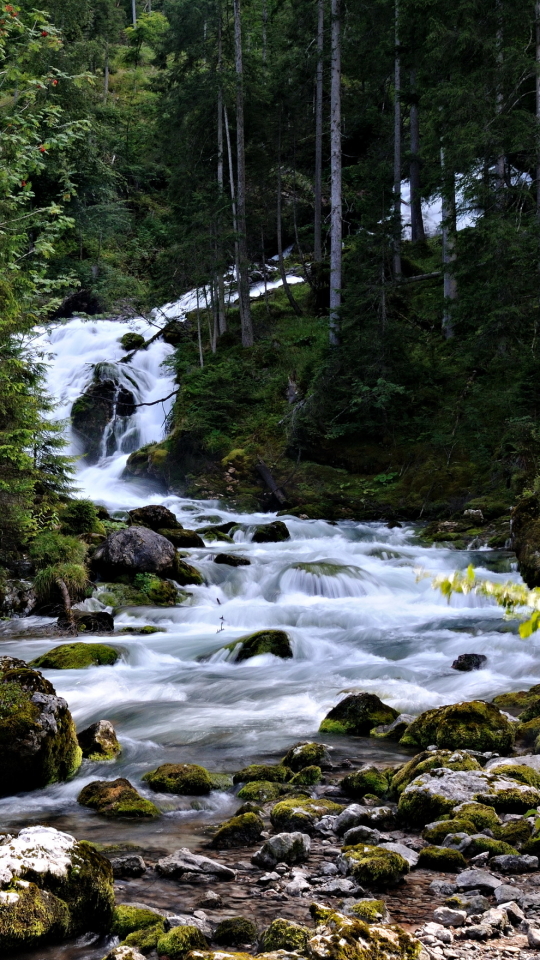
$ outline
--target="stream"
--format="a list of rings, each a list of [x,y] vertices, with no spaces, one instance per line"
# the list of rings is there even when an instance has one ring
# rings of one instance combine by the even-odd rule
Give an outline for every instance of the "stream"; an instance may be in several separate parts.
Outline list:
[[[318,739],[319,722],[346,692],[369,690],[401,712],[416,714],[431,707],[476,697],[490,699],[498,693],[540,683],[540,632],[524,643],[500,609],[481,597],[454,597],[449,604],[431,585],[432,576],[474,565],[478,574],[499,581],[518,579],[511,554],[503,551],[465,551],[423,546],[412,523],[390,530],[382,523],[340,522],[283,517],[292,538],[284,543],[254,544],[249,527],[275,519],[272,514],[238,514],[215,502],[200,502],[157,492],[121,478],[129,452],[163,436],[170,402],[139,408],[116,438],[116,451],[91,467],[78,466],[78,492],[117,513],[150,503],[162,503],[189,529],[233,520],[243,524],[231,543],[190,550],[189,560],[204,574],[206,585],[187,588],[191,597],[178,608],[130,607],[117,614],[116,627],[159,627],[150,637],[135,633],[108,640],[122,652],[116,665],[44,673],[69,705],[79,730],[102,718],[113,722],[124,752],[115,764],[85,761],[73,781],[0,801],[1,829],[11,831],[39,822],[99,843],[133,843],[151,858],[200,841],[208,825],[229,817],[239,805],[233,790],[198,798],[153,795],[140,780],[145,772],[165,762],[197,762],[213,771],[231,772],[252,762],[275,762],[299,739]],[[74,319],[41,339],[49,357],[48,385],[59,404],[54,416],[64,418],[91,378],[94,362],[116,363],[124,354],[117,339],[129,329],[149,336],[154,330],[146,322],[88,321]],[[78,792],[91,780],[126,776],[143,795],[151,797],[165,813],[156,823],[110,822],[76,803]],[[170,371],[162,365],[173,349],[159,341],[136,354],[127,371],[145,403],[167,396],[175,386]],[[294,657],[286,661],[266,654],[239,664],[228,662],[224,646],[238,637],[265,628],[283,628],[291,637]],[[411,754],[396,743],[326,735],[335,759],[349,757],[394,764]],[[58,644],[58,640],[33,638],[33,629],[49,620],[28,617],[23,638],[2,633],[2,653],[30,660]],[[82,943],[76,947],[39,950],[23,955],[36,960],[47,957],[94,958],[103,954]],[[457,655],[474,652],[488,656],[486,668],[470,673],[459,673],[450,667]],[[217,552],[228,552],[248,558],[252,565],[235,568],[213,563]],[[71,439],[71,452],[78,453],[76,441]]]

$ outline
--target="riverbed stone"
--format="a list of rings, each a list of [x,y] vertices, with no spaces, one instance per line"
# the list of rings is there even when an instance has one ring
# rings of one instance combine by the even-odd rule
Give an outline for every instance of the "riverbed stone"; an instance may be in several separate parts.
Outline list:
[[[379,831],[364,825],[359,825],[346,831],[343,836],[343,845],[356,845],[362,842],[372,845],[377,846],[379,843],[381,835]]]
[[[367,794],[371,794],[379,797],[383,797],[388,793],[389,787],[389,781],[385,773],[372,765],[366,765],[359,770],[344,777],[340,782],[340,786],[343,793],[352,798],[356,799],[360,799]]]
[[[111,858],[110,862],[113,870],[113,876],[116,878],[137,878],[143,875],[146,871],[146,865],[142,856],[135,854],[129,854],[129,855]]]
[[[271,654],[282,659],[289,659],[293,657],[293,653],[289,636],[284,630],[262,630],[247,636],[242,637],[225,646],[225,649],[231,651],[232,658],[235,662],[239,663],[263,654]]]
[[[88,843],[78,842],[71,836],[49,827],[37,826],[23,829],[18,836],[0,845],[0,948],[4,952],[39,946],[49,941],[55,942],[90,929],[97,932],[108,931],[112,920],[114,903],[112,870],[108,861]]]
[[[477,800],[502,812],[523,812],[540,804],[540,792],[529,786],[493,773],[481,771],[455,771],[439,768],[430,771],[418,777],[407,786],[401,795],[398,807],[399,814],[403,822],[412,824],[423,825],[451,812],[465,801]]]
[[[156,870],[160,876],[179,882],[191,883],[208,882],[214,882],[218,880],[230,881],[235,879],[235,871],[218,861],[193,853],[187,848],[181,848],[172,854],[159,860],[156,865]]]
[[[399,715],[395,709],[385,704],[374,694],[366,692],[348,695],[333,708],[329,712],[324,719],[319,728],[321,732],[344,734],[356,736],[367,736],[373,728],[383,725],[392,723]]]
[[[142,779],[153,791],[181,795],[202,795],[209,794],[212,789],[212,780],[210,774],[205,768],[195,764],[165,764],[143,775]]]
[[[422,849],[419,854],[417,864],[419,868],[435,870],[442,872],[457,872],[466,868],[466,861],[462,853],[456,849],[444,846],[427,846]]]
[[[315,766],[321,767],[330,762],[330,757],[327,746],[323,743],[309,742],[300,742],[290,748],[281,762],[281,764],[296,773],[308,767]]]
[[[398,769],[393,775],[391,781],[391,788],[394,794],[400,795],[408,784],[412,782],[416,777],[433,769],[444,768],[452,770],[481,770],[482,766],[475,757],[464,751],[440,750],[426,751],[418,754]]]
[[[204,949],[208,945],[206,939],[201,932],[196,926],[192,925],[185,926],[181,925],[160,936],[157,943],[157,951],[160,956],[164,955],[171,960],[182,960],[192,949]]]
[[[470,890],[477,889],[488,894],[493,894],[498,887],[502,886],[502,881],[489,872],[473,868],[465,870],[459,874],[455,881],[455,886],[457,890]]]
[[[477,828],[473,822],[465,818],[456,818],[444,821],[438,821],[427,824],[422,833],[422,837],[431,844],[438,845],[450,834],[459,834],[471,836],[477,832]]]
[[[254,922],[242,916],[236,916],[221,921],[216,928],[213,939],[220,945],[229,946],[237,946],[243,944],[249,944],[257,940],[257,929]]]
[[[515,737],[515,725],[493,704],[478,700],[454,704],[426,711],[419,716],[407,729],[400,742],[404,745],[425,749],[432,745],[445,749],[469,749],[483,752],[494,751],[500,754],[508,754],[512,748]]]
[[[498,855],[491,858],[490,865],[494,869],[502,873],[517,874],[521,874],[538,870],[539,861],[538,857],[524,854],[506,854],[504,855]]]
[[[145,960],[145,954],[141,953],[137,947],[126,944],[120,944],[112,949],[102,960]]]
[[[352,847],[343,848],[342,860],[346,866],[347,870],[358,883],[371,889],[384,889],[397,883],[409,872],[410,868],[408,861],[400,854],[380,846],[374,847],[363,843]]]
[[[196,531],[179,528],[172,529],[160,528],[157,532],[168,540],[178,549],[200,548],[205,546],[204,540],[199,535]]]
[[[263,780],[245,783],[238,793],[238,798],[247,802],[264,803],[277,800],[281,793],[281,789],[278,783]]]
[[[211,841],[211,846],[217,849],[227,849],[239,846],[248,846],[258,842],[264,829],[264,823],[260,816],[254,813],[245,813],[231,818],[220,826]]]
[[[273,827],[282,832],[290,831],[313,832],[315,822],[327,814],[338,814],[343,810],[343,806],[327,799],[314,799],[302,797],[293,797],[279,802],[271,810],[270,817]]]
[[[373,807],[364,806],[357,804],[351,804],[344,809],[336,818],[334,825],[335,832],[340,836],[353,827],[360,825],[368,826],[374,829],[390,829],[396,824],[396,808],[388,805]]]
[[[315,933],[308,941],[307,955],[314,960],[326,960],[331,957],[341,960],[403,960],[403,957],[416,957],[420,960],[427,960],[427,955],[421,944],[416,938],[399,927],[375,924],[371,925],[356,917],[346,916],[320,904],[311,904],[310,911],[317,925]]]
[[[86,728],[78,734],[78,743],[81,748],[83,757],[90,760],[97,761],[114,760],[120,753],[122,748],[118,740],[113,726],[111,722],[107,720],[100,720]]]
[[[293,865],[307,860],[311,849],[311,841],[309,835],[299,832],[288,832],[275,835],[266,840],[262,848],[253,855],[252,862],[263,869],[271,869],[279,863]]]
[[[260,942],[260,946],[264,952],[269,952],[279,950],[290,950],[302,953],[306,950],[308,940],[312,932],[309,928],[293,921],[280,918],[276,918],[263,932]]]
[[[251,561],[247,558],[231,554],[220,553],[214,557],[214,562],[217,564],[233,567],[238,567],[251,565]]]
[[[140,573],[153,573],[165,577],[174,576],[176,569],[176,550],[168,540],[147,527],[132,526],[127,529],[116,531],[110,534],[94,553],[92,559],[92,565],[101,575],[113,579],[124,574],[133,575]]]
[[[0,765],[2,772],[0,795],[5,796],[24,791],[42,788],[53,782],[64,781],[73,776],[81,764],[82,753],[77,741],[75,726],[66,701],[55,695],[53,687],[39,672],[28,668],[11,666],[9,660],[3,659],[0,665]]]
[[[128,521],[131,526],[139,526],[146,527],[156,532],[161,528],[174,529],[183,529],[176,517],[167,507],[159,504],[153,504],[128,511]]]
[[[266,543],[283,542],[290,539],[290,534],[286,525],[283,521],[277,520],[268,524],[258,525],[255,529],[252,536],[252,542],[257,543]]]
[[[142,797],[128,780],[124,778],[119,778],[113,781],[93,781],[82,789],[77,798],[77,803],[95,810],[102,815],[110,818],[133,819],[151,819],[161,816],[159,809],[150,801]]]
[[[487,662],[487,657],[484,655],[472,653],[468,654],[461,654],[452,664],[452,669],[463,672],[469,672],[482,669]]]
[[[92,666],[113,665],[119,660],[120,653],[114,648],[105,644],[96,643],[75,642],[60,645],[31,661],[29,665],[41,669],[55,669],[59,670],[82,669]]]
[[[370,731],[370,736],[382,739],[394,740],[399,741],[408,727],[415,719],[413,715],[405,714],[400,714],[391,723],[379,725]]]
[[[259,782],[263,781],[275,783],[283,783],[290,779],[291,771],[282,764],[273,765],[267,764],[252,764],[232,774],[234,784],[240,783]]]

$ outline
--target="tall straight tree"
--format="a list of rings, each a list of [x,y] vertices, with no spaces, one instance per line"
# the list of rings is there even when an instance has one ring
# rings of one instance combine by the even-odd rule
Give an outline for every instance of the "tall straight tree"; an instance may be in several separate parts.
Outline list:
[[[316,84],[315,115],[315,171],[314,194],[314,255],[316,262],[320,262],[322,258],[322,161],[323,139],[323,95],[324,67],[323,63],[324,41],[324,28],[325,0],[318,0],[317,51]]]
[[[411,102],[410,111],[410,187],[411,235],[412,242],[425,241],[425,234],[422,211],[420,173],[420,130],[418,97],[416,86],[416,70],[412,69],[410,73]]]
[[[331,30],[331,110],[330,125],[331,147],[331,253],[330,276],[330,343],[335,346],[339,341],[339,323],[341,303],[342,273],[342,141],[341,102],[341,0],[331,0],[332,25]]]
[[[242,33],[241,6],[240,0],[234,0],[235,67],[236,71],[236,114],[237,136],[237,214],[239,261],[239,271],[238,282],[242,345],[247,348],[253,346],[253,332],[251,314],[249,286],[249,264],[247,244],[246,205],[245,127],[244,122],[244,79]]]
[[[394,254],[393,258],[394,268],[394,279],[399,280],[401,276],[401,233],[402,229],[401,206],[402,193],[401,188],[401,169],[402,163],[401,152],[402,148],[401,139],[401,63],[399,29],[399,0],[395,1],[395,49],[394,72],[394,221]]]
[[[443,184],[441,217],[442,225],[443,284],[444,304],[442,325],[444,336],[448,339],[452,338],[454,334],[452,311],[452,301],[457,300],[457,284],[454,272],[454,266],[456,258],[455,244],[456,232],[456,210],[455,175],[453,170],[449,170],[445,158],[444,150],[441,150],[441,161]]]
[[[536,50],[536,137],[537,141],[536,152],[536,193],[537,215],[540,220],[540,0],[536,0],[535,4]]]
[[[222,64],[223,55],[222,46],[222,31],[221,0],[218,0],[217,7],[218,48],[217,71],[217,142],[218,152],[217,175],[220,204],[219,221],[221,221],[221,207],[224,191],[224,150],[223,117],[224,105],[223,101]],[[215,281],[217,296],[217,317],[219,334],[226,332],[227,327],[226,320],[221,231],[221,223],[218,222],[217,231],[217,273]]]

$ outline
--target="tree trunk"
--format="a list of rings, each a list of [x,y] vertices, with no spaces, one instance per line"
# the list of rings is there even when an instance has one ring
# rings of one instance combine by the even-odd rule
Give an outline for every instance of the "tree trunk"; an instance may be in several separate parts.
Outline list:
[[[332,26],[331,55],[331,116],[330,121],[331,143],[331,254],[330,277],[330,343],[336,346],[339,340],[338,336],[341,302],[342,272],[342,187],[341,104],[341,0],[331,0]]]
[[[240,300],[240,310],[242,341],[243,347],[251,347],[253,343],[253,335],[249,289],[249,264],[247,248],[246,209],[245,133],[244,126],[244,84],[242,38],[241,9],[240,0],[234,0],[235,56],[235,63],[237,83],[236,92],[237,138],[237,210],[239,261],[240,272],[238,280]]]
[[[401,205],[401,89],[401,65],[399,39],[399,1],[395,1],[395,27],[394,102],[394,226],[394,279],[398,281],[401,277],[401,236],[402,228]]]
[[[218,220],[216,258],[218,262],[217,277],[217,314],[219,335],[223,334],[227,329],[225,305],[225,296],[223,270],[223,254],[221,228],[222,224],[221,207],[224,190],[224,148],[223,125],[223,107],[222,66],[222,28],[220,0],[218,0],[218,61],[217,66],[218,82],[217,124],[218,158],[217,173],[220,208]]]
[[[237,286],[240,300],[240,257],[238,239],[238,226],[236,202],[233,164],[231,142],[227,108],[224,104],[224,117],[228,156],[229,174],[232,213],[233,221],[233,228],[235,236],[234,246],[235,248],[235,265]]]
[[[262,60],[265,65],[267,61],[267,37],[268,15],[268,5],[267,0],[262,0],[262,11],[261,15],[262,23]]]
[[[322,258],[322,163],[323,119],[323,96],[324,66],[323,62],[324,44],[324,6],[325,0],[318,0],[317,56],[316,81],[315,126],[315,168],[314,191],[314,257],[316,262],[320,262]]]
[[[442,327],[444,335],[448,339],[454,336],[452,312],[452,302],[457,299],[457,282],[453,270],[453,266],[456,259],[455,245],[456,231],[456,214],[455,181],[454,171],[445,170],[444,151],[441,151],[441,162],[443,175],[442,210],[443,277],[444,306]]]
[[[109,89],[109,51],[108,44],[106,44],[106,48],[104,70],[104,101],[107,101]]]
[[[78,632],[75,618],[72,607],[70,594],[65,582],[62,578],[58,578],[56,582],[61,594],[64,607],[65,618],[69,625],[69,633],[74,636],[78,636]]]
[[[502,6],[501,0],[496,0],[496,5],[498,17],[498,25],[496,39],[496,47],[497,51],[496,55],[498,72],[496,100],[496,112],[498,117],[502,113],[503,107],[502,71],[504,60]],[[505,186],[506,162],[505,154],[500,154],[497,159],[497,171],[496,175],[498,200],[500,206],[503,201],[503,194]]]
[[[422,211],[421,198],[420,171],[420,145],[419,110],[416,89],[416,71],[412,70],[410,76],[411,94],[412,98],[410,112],[410,148],[411,152],[410,171],[410,199],[411,221],[411,238],[413,242],[425,241],[425,234]]]
[[[537,215],[540,220],[540,0],[536,0],[535,8],[536,22],[536,101],[537,141],[536,178]]]
[[[281,121],[280,119],[278,138],[278,163],[277,186],[277,240],[279,269],[282,282],[285,293],[290,304],[297,316],[302,316],[302,311],[293,295],[287,280],[284,264],[283,254],[282,233],[282,186],[281,163]]]
[[[131,0],[132,16],[132,22],[133,26],[135,26],[137,22],[136,0]]]
[[[197,285],[196,298],[197,327],[198,333],[198,341],[199,353],[200,365],[201,369],[204,368],[204,362],[202,342],[201,322],[200,311],[200,305],[199,288]]]

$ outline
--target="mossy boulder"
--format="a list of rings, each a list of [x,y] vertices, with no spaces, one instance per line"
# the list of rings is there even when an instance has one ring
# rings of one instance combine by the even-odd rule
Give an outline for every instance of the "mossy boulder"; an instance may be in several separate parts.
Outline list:
[[[119,339],[120,344],[124,350],[130,352],[142,349],[145,347],[146,343],[145,338],[140,334],[133,332],[128,332]]]
[[[196,531],[180,528],[170,529],[161,527],[158,531],[159,534],[167,539],[177,548],[183,549],[190,548],[197,548],[205,546],[204,541]]]
[[[311,742],[300,742],[293,746],[287,753],[281,762],[281,764],[296,773],[307,767],[324,765],[329,762],[330,758],[326,745],[321,743]]]
[[[520,758],[516,757],[514,763],[499,763],[487,766],[488,770],[502,774],[504,776],[521,783],[527,784],[537,789],[540,789],[540,774],[537,770],[523,762],[520,763]]]
[[[290,782],[292,786],[312,786],[318,784],[322,779],[322,772],[320,766],[308,766],[293,775]]]
[[[351,694],[331,709],[320,725],[320,731],[329,733],[346,734],[357,736],[367,736],[374,727],[391,723],[398,717],[398,712],[391,707],[385,704],[374,694],[364,692],[357,694]]]
[[[281,832],[294,832],[298,831],[306,833],[312,832],[314,823],[326,815],[331,814],[337,815],[342,812],[343,806],[332,801],[323,799],[311,799],[303,797],[294,797],[278,802],[272,809],[270,816],[271,822],[275,829]]]
[[[171,960],[182,960],[191,950],[198,949],[204,949],[207,945],[207,941],[199,929],[194,926],[188,925],[186,926],[179,926],[174,928],[160,937],[157,943],[157,951],[160,956],[164,955]]]
[[[178,556],[175,561],[173,576],[180,586],[189,586],[187,585],[199,586],[204,585],[205,580],[202,574],[194,567],[183,560]]]
[[[344,915],[319,904],[311,904],[310,911],[317,925],[315,933],[309,938],[307,954],[315,960],[330,958],[334,960],[406,960],[416,960],[424,955],[421,943],[399,926],[369,924],[358,918]]]
[[[471,836],[477,832],[477,828],[472,821],[464,817],[438,821],[427,825],[421,836],[432,845],[440,845],[448,834],[463,833],[471,835]]]
[[[78,741],[81,748],[83,757],[95,761],[114,760],[120,753],[122,749],[118,740],[112,724],[106,720],[100,720],[90,726],[78,734]]]
[[[528,587],[532,589],[540,586],[540,500],[537,494],[531,494],[527,496],[522,496],[514,508],[511,515],[512,547],[516,553],[519,571]]]
[[[398,769],[392,778],[391,783],[392,791],[400,795],[408,784],[413,781],[416,777],[433,769],[444,768],[454,770],[482,770],[481,766],[475,758],[465,752],[446,750],[439,750],[435,752],[425,751],[418,754]]]
[[[516,691],[500,694],[494,697],[492,702],[500,709],[513,713],[517,715],[523,713],[525,709],[540,698],[540,684],[531,687],[528,691]]]
[[[242,944],[249,944],[256,941],[257,937],[257,929],[254,923],[250,920],[242,916],[238,916],[222,920],[216,928],[213,939],[220,945],[229,946],[236,946]]]
[[[496,838],[518,849],[530,839],[532,832],[532,827],[527,818],[522,818],[518,820],[512,820],[504,824],[497,830]]]
[[[164,607],[175,606],[183,600],[186,595],[178,590],[173,580],[164,579],[150,573],[141,573],[135,575],[129,583],[108,583],[100,584],[95,595],[103,603],[116,609],[129,606],[143,606],[148,605]]]
[[[280,787],[278,783],[262,780],[245,783],[238,793],[238,798],[245,801],[259,803],[263,804],[268,802],[277,800],[281,793]]]
[[[290,639],[286,632],[279,630],[263,630],[238,639],[224,648],[232,652],[235,662],[242,662],[256,656],[267,654],[271,654],[282,659],[289,659],[293,657]]]
[[[159,809],[150,801],[142,797],[127,779],[119,778],[113,781],[93,781],[82,789],[77,798],[77,803],[95,810],[99,813],[110,818],[133,819],[153,819],[161,815]]]
[[[203,767],[193,764],[165,764],[145,774],[142,778],[153,791],[181,795],[208,795],[212,789],[212,780],[208,771]]]
[[[253,764],[234,773],[233,778],[234,784],[264,781],[275,783],[282,783],[290,779],[291,771],[281,764],[275,765]]]
[[[515,854],[519,851],[511,845],[501,840],[488,837],[481,834],[476,834],[472,839],[471,843],[466,850],[467,857],[470,858],[482,853],[488,852],[490,857],[507,854]]]
[[[78,934],[89,929],[99,932],[108,931],[113,917],[114,899],[112,870],[109,862],[91,846],[53,828],[38,826],[24,829],[19,835],[0,846],[0,949],[4,952],[24,949]]]
[[[276,918],[264,931],[260,941],[260,948],[265,952],[270,952],[278,950],[294,951],[298,953],[302,954],[306,951],[308,940],[313,932],[306,927],[293,921],[280,918]]]
[[[81,669],[97,665],[114,665],[120,656],[117,650],[105,644],[77,642],[58,646],[30,662],[30,666],[42,669],[56,669],[60,670]]]
[[[516,738],[516,750],[526,749],[533,748],[535,753],[539,753],[537,745],[540,734],[540,717],[537,717],[527,722],[520,724],[517,729]]]
[[[407,729],[400,742],[401,744],[425,749],[431,745],[450,750],[469,749],[483,752],[491,751],[506,755],[512,748],[515,736],[514,726],[495,705],[478,700],[455,704],[427,711],[420,715]]]
[[[159,504],[151,504],[146,506],[134,509],[128,512],[129,525],[146,527],[156,532],[161,528],[174,529],[183,529],[176,517],[167,507]]]
[[[257,543],[265,543],[284,542],[290,539],[290,534],[286,525],[283,521],[277,520],[268,524],[256,526],[252,536],[252,542]]]
[[[364,844],[359,844],[354,846],[347,846],[343,848],[343,858],[347,864],[349,872],[358,883],[371,889],[382,889],[397,884],[410,870],[408,861],[398,853],[381,847]]]
[[[153,925],[134,931],[127,935],[123,942],[124,946],[134,948],[142,954],[146,955],[157,949],[157,944],[159,940],[165,933],[165,924],[162,919]]]
[[[493,773],[484,771],[455,771],[442,768],[429,771],[413,780],[405,789],[399,798],[398,811],[401,821],[408,825],[421,825],[438,820],[449,813],[455,816],[464,815],[462,804],[468,804],[473,800],[502,812],[521,813],[540,803],[540,792],[534,788],[506,777],[498,771]]]
[[[133,906],[126,904],[120,904],[115,909],[111,933],[119,936],[122,940],[132,932],[152,927],[159,923],[162,919],[161,914],[149,908],[144,908]]]
[[[344,794],[354,799],[360,799],[367,795],[373,795],[377,797],[383,797],[388,793],[389,787],[389,781],[385,772],[380,770],[373,766],[367,766],[347,776],[340,781],[340,787]]]
[[[388,917],[388,913],[385,901],[380,899],[365,898],[352,905],[349,912],[354,916],[370,924],[385,922]]]
[[[465,818],[470,821],[475,825],[477,831],[482,831],[488,829],[492,830],[496,835],[500,827],[500,819],[493,807],[476,802],[465,802],[455,807],[453,812],[456,817],[460,818]]]
[[[231,554],[220,553],[214,557],[214,563],[221,565],[224,565],[237,568],[238,567],[251,565],[251,561],[247,558]]]
[[[221,825],[212,839],[211,846],[217,849],[226,849],[239,846],[248,846],[257,843],[264,829],[264,824],[260,816],[254,813],[245,813],[233,817]]]
[[[29,670],[23,662],[23,667],[14,666],[9,658],[3,658],[0,662],[0,766],[2,770],[2,780],[0,784],[0,796],[42,788],[53,782],[68,780],[75,774],[82,761],[82,753],[77,741],[75,726],[66,701],[55,695],[53,687],[37,671]]]
[[[417,866],[419,868],[439,871],[442,872],[458,872],[466,868],[467,863],[463,854],[456,850],[440,846],[427,846],[420,851]]]
[[[134,576],[141,573],[151,573],[164,577],[174,577],[176,568],[176,550],[168,540],[149,528],[141,526],[132,526],[126,529],[116,531],[108,535],[105,541],[97,547],[92,557],[92,567],[105,579],[117,580],[120,576]]]

